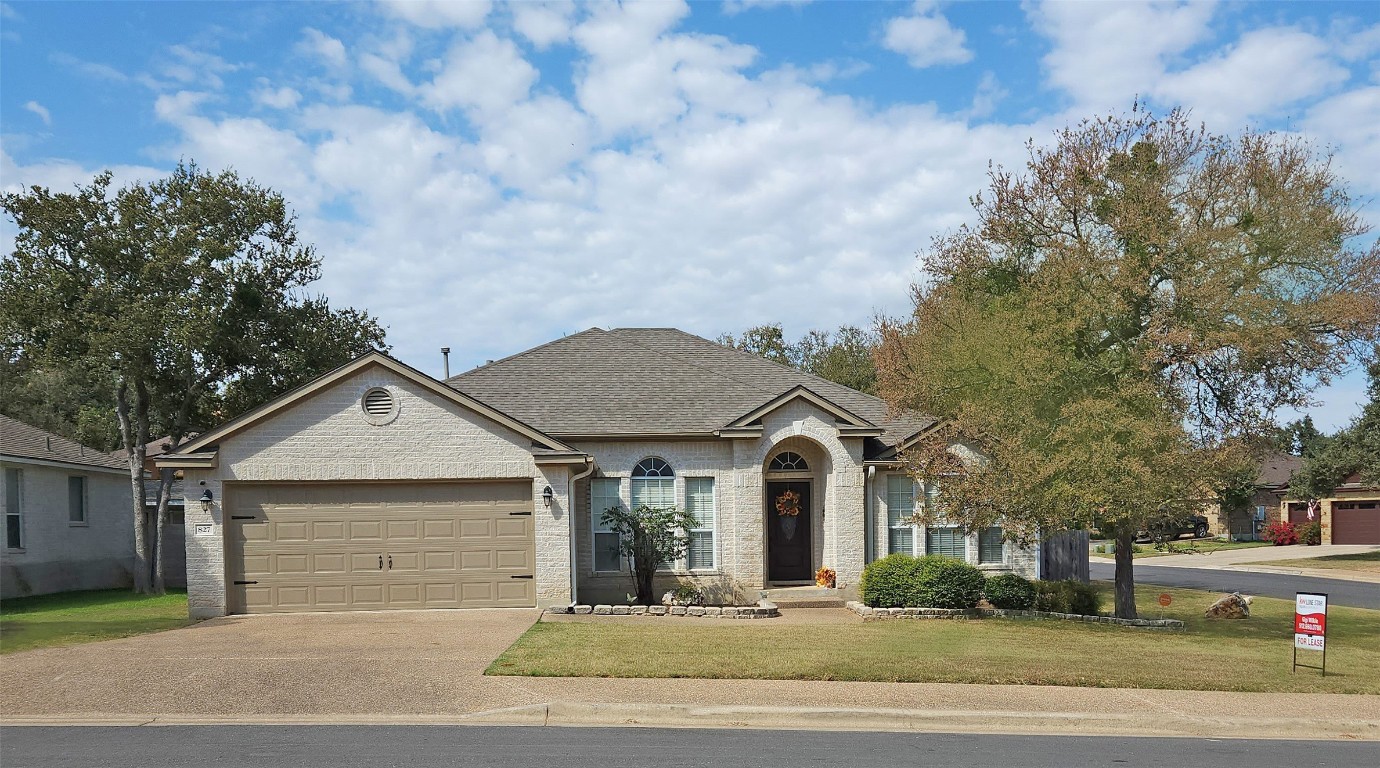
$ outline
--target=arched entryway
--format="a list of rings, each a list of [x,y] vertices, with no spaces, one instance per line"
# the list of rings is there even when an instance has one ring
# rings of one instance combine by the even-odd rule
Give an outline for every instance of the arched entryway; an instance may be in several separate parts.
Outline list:
[[[807,438],[796,436],[781,441],[768,452],[764,467],[764,537],[766,545],[766,580],[768,584],[781,585],[812,583],[821,557],[823,538],[823,518],[829,462],[828,454],[821,446]]]

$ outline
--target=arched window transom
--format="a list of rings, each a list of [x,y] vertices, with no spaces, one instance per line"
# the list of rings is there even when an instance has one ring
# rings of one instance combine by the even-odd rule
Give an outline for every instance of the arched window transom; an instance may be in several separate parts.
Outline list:
[[[630,498],[632,510],[644,505],[651,508],[667,508],[675,505],[674,484],[674,472],[667,462],[657,457],[649,457],[639,462],[634,468],[631,479]]]
[[[639,462],[633,470],[633,477],[644,478],[669,478],[674,477],[674,472],[667,462],[657,457],[649,457]]]
[[[769,471],[778,472],[799,472],[808,471],[809,468],[806,462],[798,453],[787,451],[779,454],[772,460],[769,466]]]

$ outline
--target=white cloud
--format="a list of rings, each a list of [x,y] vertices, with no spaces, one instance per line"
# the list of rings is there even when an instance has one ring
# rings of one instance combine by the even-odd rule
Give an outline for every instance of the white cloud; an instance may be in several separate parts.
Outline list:
[[[524,99],[538,79],[538,71],[523,58],[517,47],[511,40],[499,38],[491,31],[485,30],[472,39],[456,44],[450,51],[434,80],[420,89],[422,100],[429,106],[439,111],[461,108],[475,112],[481,117],[490,117]]]
[[[1375,173],[1380,167],[1380,85],[1370,85],[1334,96],[1318,103],[1308,110],[1301,124],[1305,132],[1321,144],[1334,148],[1336,155],[1334,166],[1355,189],[1370,196],[1380,195],[1380,174]],[[1376,215],[1372,209],[1372,219]]]
[[[1002,87],[994,72],[986,71],[983,76],[974,95],[968,114],[972,118],[980,118],[989,116],[995,111],[996,107],[1010,92]]]
[[[1140,2],[1086,3],[1048,1],[1027,6],[1027,13],[1033,26],[1054,44],[1043,60],[1050,85],[1071,95],[1079,111],[1099,111],[1111,108],[1124,109],[1139,94],[1154,85],[1172,59],[1211,36],[1209,24],[1216,9],[1215,3],[1205,0],[1201,2],[1145,3]]]
[[[572,0],[556,0],[552,2],[519,2],[511,5],[513,28],[539,50],[544,50],[552,45],[569,41],[576,7]]]
[[[274,109],[284,110],[296,108],[301,99],[301,93],[293,88],[285,86],[277,88],[271,87],[265,79],[259,78],[260,87],[253,92],[252,97],[256,103],[262,106]]]
[[[108,64],[87,61],[63,52],[50,53],[50,60],[57,64],[71,69],[89,78],[119,83],[129,82],[130,77]]]
[[[1192,106],[1195,116],[1222,130],[1238,130],[1248,118],[1270,114],[1301,100],[1325,93],[1348,78],[1348,71],[1330,60],[1331,49],[1327,42],[1313,35],[1293,29],[1268,28],[1245,33],[1236,43],[1184,70],[1166,74],[1152,85],[1151,92],[1162,103]]]
[[[241,69],[240,65],[230,63],[221,57],[207,51],[193,49],[185,44],[172,45],[168,50],[172,58],[163,63],[161,71],[164,76],[172,79],[182,86],[191,86],[208,88],[216,90],[223,88],[224,84],[220,76]]]
[[[31,112],[36,115],[41,119],[45,126],[51,126],[52,122],[50,113],[48,109],[36,101],[30,100],[23,105],[24,109]]]
[[[314,28],[307,27],[303,31],[303,38],[297,45],[297,49],[301,52],[318,59],[330,67],[335,68],[343,68],[348,64],[348,58],[344,45],[341,41]]]
[[[486,0],[381,0],[380,5],[384,12],[420,27],[432,29],[454,28],[471,29],[481,25],[491,10],[491,3]]]
[[[955,29],[939,11],[936,3],[931,0],[916,0],[910,15],[893,18],[886,25],[883,45],[886,49],[905,55],[912,67],[923,68],[939,65],[961,64],[970,61],[974,55],[966,46],[966,34],[960,29]]]
[[[390,89],[403,94],[411,94],[414,90],[414,86],[402,70],[399,62],[375,53],[365,53],[360,55],[359,60],[360,69]]]
[[[799,7],[810,4],[814,0],[723,0],[722,7],[723,13],[730,16],[754,9],[772,9],[784,6]]]

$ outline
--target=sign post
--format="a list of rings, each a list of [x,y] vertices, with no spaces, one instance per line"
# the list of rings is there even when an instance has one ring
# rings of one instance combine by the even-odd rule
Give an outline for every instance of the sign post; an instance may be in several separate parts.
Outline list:
[[[1324,678],[1326,673],[1326,645],[1327,593],[1296,593],[1296,607],[1294,629],[1293,671],[1300,667],[1320,669]],[[1321,667],[1297,664],[1298,649],[1321,651],[1322,655]]]

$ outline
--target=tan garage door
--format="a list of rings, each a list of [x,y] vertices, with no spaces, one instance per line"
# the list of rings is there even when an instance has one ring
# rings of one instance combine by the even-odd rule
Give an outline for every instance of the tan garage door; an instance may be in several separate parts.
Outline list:
[[[1380,544],[1380,502],[1372,501],[1362,502],[1332,502],[1332,523],[1333,527],[1332,544]]]
[[[366,610],[418,608],[524,607],[535,606],[533,505],[529,481],[431,484],[251,484],[230,486],[226,492],[228,609],[233,613]]]

